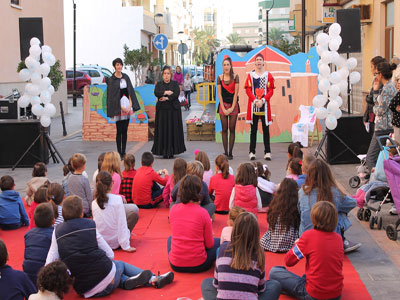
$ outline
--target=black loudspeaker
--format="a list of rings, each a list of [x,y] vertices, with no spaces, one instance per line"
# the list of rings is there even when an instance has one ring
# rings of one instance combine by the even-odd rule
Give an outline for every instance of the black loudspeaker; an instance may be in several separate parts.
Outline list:
[[[335,164],[355,164],[360,163],[360,160],[344,145],[340,142],[339,138],[353,151],[358,155],[367,153],[371,139],[373,133],[368,133],[365,128],[362,117],[358,115],[347,115],[349,116],[344,116],[338,120],[338,124],[335,130],[331,131],[327,131],[326,154],[327,162],[332,165]]]
[[[361,52],[361,33],[360,10],[358,7],[353,9],[342,9],[336,11],[337,15],[337,21],[341,26],[341,31],[340,35],[342,39],[342,43],[337,51],[340,53],[348,53]]]
[[[7,100],[0,99],[0,119],[18,119],[18,109],[17,100],[11,100],[5,99]]]
[[[0,168],[9,168],[13,166],[34,141],[39,136],[41,128],[39,120],[0,120],[1,143],[0,144]],[[48,163],[49,153],[46,141],[42,135],[37,141],[28,153],[18,165],[17,167],[33,167],[35,163],[40,162]]]
[[[30,42],[31,38],[36,37],[41,41],[42,45],[44,44],[43,33],[43,18],[19,18],[19,22],[20,44],[20,48],[21,60],[25,60],[25,59],[29,54]]]

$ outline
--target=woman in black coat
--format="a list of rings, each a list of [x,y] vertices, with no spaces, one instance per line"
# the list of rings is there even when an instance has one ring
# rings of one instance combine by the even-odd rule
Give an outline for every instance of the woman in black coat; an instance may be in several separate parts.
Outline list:
[[[116,134],[116,138],[117,150],[123,160],[126,152],[127,134],[130,118],[134,111],[140,110],[140,107],[133,87],[128,75],[122,72],[123,63],[120,58],[116,58],[112,63],[115,70],[114,74],[107,80],[107,116],[111,118],[111,120],[116,122],[117,131]]]
[[[154,143],[151,151],[155,155],[159,155],[165,158],[171,158],[176,154],[184,153],[186,149],[184,142],[184,138],[181,107],[178,97],[180,93],[179,84],[172,80],[172,69],[168,66],[164,66],[162,74],[163,80],[156,84],[154,93],[157,98],[155,121],[155,126]]]

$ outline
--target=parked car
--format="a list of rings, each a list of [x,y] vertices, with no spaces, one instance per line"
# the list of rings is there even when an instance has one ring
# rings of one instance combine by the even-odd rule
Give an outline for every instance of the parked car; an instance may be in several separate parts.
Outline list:
[[[203,74],[203,70],[202,69],[198,69],[197,72],[197,74],[192,77],[192,79],[193,85],[195,90],[197,90],[197,89],[196,85],[204,82]]]
[[[104,67],[97,65],[91,64],[93,65],[82,65],[84,64],[76,66],[77,70],[84,71],[92,78],[92,84],[97,84],[104,83],[106,82],[106,78],[108,78],[112,76],[112,72],[108,69]]]
[[[92,84],[91,83],[91,79],[90,77],[86,72],[82,71],[76,71],[76,92],[78,95],[82,95],[84,86]],[[73,94],[73,70],[66,70],[67,86],[67,90],[68,94]]]
[[[185,76],[188,72],[191,78],[195,75],[197,74],[197,69],[198,67],[194,65],[185,65],[184,68],[184,74]]]

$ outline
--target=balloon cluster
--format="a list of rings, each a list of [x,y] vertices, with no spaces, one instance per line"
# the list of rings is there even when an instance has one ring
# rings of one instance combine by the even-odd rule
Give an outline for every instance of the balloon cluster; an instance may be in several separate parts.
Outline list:
[[[341,27],[338,23],[333,23],[329,28],[329,34],[323,33],[319,33],[316,38],[317,44],[316,48],[317,52],[320,57],[318,64],[319,73],[318,78],[318,87],[321,93],[313,98],[313,106],[317,108],[316,113],[317,118],[322,119],[326,119],[325,124],[328,129],[333,130],[337,127],[337,121],[342,115],[340,107],[343,103],[342,97],[348,96],[348,76],[351,84],[355,84],[359,82],[361,77],[359,72],[353,71],[357,65],[357,60],[353,57],[346,60],[344,57],[340,56],[337,51],[342,43],[342,39],[340,35]],[[329,64],[336,65],[337,70],[332,73]]]
[[[40,46],[40,40],[35,37],[30,40],[29,56],[25,60],[25,64],[27,68],[22,69],[19,73],[20,79],[24,81],[31,81],[25,85],[25,94],[19,98],[18,103],[19,107],[24,108],[31,104],[32,106],[32,113],[40,118],[40,122],[43,127],[48,127],[51,123],[51,118],[56,114],[56,107],[51,102],[51,97],[55,91],[48,76],[50,71],[50,67],[54,65],[56,61],[55,57],[52,53],[52,49],[46,45]],[[40,63],[40,58],[42,58],[43,63]]]

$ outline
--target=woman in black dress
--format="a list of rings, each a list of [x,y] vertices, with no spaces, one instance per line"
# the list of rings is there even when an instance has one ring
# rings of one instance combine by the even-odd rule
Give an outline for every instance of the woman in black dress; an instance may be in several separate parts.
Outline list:
[[[184,153],[186,149],[184,142],[184,138],[181,107],[178,97],[180,93],[179,84],[172,80],[172,69],[168,66],[164,66],[162,74],[163,80],[156,84],[154,93],[157,98],[155,121],[155,126],[154,143],[152,149],[152,154],[162,156],[165,158],[171,158],[176,154]]]
[[[126,152],[127,134],[130,118],[134,111],[140,110],[140,107],[133,87],[128,74],[122,73],[123,63],[120,58],[115,58],[112,63],[115,70],[114,74],[107,80],[107,116],[111,118],[111,120],[116,122],[116,138],[117,150],[123,160]]]

